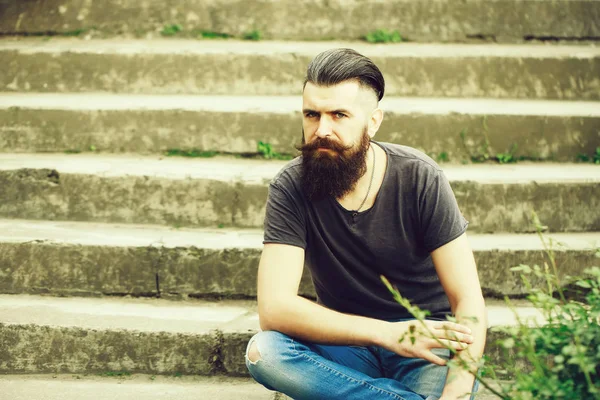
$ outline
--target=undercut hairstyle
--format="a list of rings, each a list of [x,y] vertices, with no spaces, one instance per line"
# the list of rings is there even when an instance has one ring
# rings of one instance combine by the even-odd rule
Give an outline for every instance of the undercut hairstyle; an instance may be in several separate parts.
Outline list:
[[[357,80],[361,86],[371,88],[375,93],[379,101],[384,97],[385,84],[383,76],[380,70],[371,60],[352,49],[344,48],[338,48],[325,51],[316,56],[309,64],[307,70],[307,75],[303,85],[303,89],[308,82],[320,86],[332,86],[348,80]]]

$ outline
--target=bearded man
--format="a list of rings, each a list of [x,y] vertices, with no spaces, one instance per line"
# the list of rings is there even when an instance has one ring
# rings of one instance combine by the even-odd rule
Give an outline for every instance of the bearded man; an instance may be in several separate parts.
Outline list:
[[[472,251],[465,234],[468,223],[461,214],[450,186],[439,166],[423,153],[409,147],[371,141],[384,119],[379,103],[384,94],[384,77],[371,60],[350,49],[333,49],[320,54],[309,63],[303,94],[303,133],[302,156],[288,163],[270,183],[264,230],[264,246],[258,271],[258,302],[261,331],[250,340],[246,355],[246,365],[254,379],[269,389],[281,392],[295,399],[353,399],[444,400],[469,399],[476,390],[475,378],[467,371],[446,367],[452,348],[457,354],[467,352],[476,360],[482,356],[486,334],[486,312]],[[396,302],[382,281],[384,275],[410,302],[431,313],[425,322],[436,339],[411,333],[418,324],[405,308]],[[310,269],[317,296],[317,303],[297,295],[304,266]],[[447,315],[455,315],[457,323],[446,321]]]

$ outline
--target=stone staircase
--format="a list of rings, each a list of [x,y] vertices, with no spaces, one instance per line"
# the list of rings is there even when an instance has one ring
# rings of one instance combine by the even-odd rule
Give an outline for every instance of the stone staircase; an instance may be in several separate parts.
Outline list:
[[[374,59],[386,76],[385,120],[376,139],[419,147],[441,162],[467,220],[492,325],[514,324],[514,316],[498,298],[522,298],[528,291],[510,266],[543,263],[543,248],[529,220],[534,209],[554,240],[563,244],[555,252],[561,275],[576,275],[593,264],[600,241],[600,166],[575,161],[593,157],[600,142],[600,2],[587,0],[537,1],[350,1],[226,0],[210,1],[57,0],[20,2],[0,1],[0,169],[0,400],[38,399],[96,399],[129,398],[152,399],[270,399],[277,396],[250,381],[242,359],[246,342],[259,329],[256,311],[256,272],[262,244],[262,222],[268,182],[286,162],[255,157],[258,142],[269,143],[277,153],[291,154],[300,137],[301,82],[308,60],[326,48],[348,46]],[[372,44],[356,39],[380,28],[399,30],[408,43]],[[472,163],[472,158],[494,158],[499,153],[520,161],[512,164]],[[166,157],[167,150],[205,152],[210,158]],[[229,40],[195,39],[206,32],[230,34]],[[315,296],[308,274],[303,277],[300,294]],[[537,312],[515,299],[520,314],[536,318]],[[488,339],[490,358],[500,357],[491,332]],[[265,39],[257,42],[238,40],[252,30]],[[176,34],[164,38],[166,26],[178,25]]]

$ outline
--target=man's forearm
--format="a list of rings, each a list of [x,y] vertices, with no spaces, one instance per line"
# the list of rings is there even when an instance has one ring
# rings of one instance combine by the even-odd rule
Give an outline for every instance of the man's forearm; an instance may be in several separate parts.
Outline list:
[[[317,343],[341,345],[356,345],[360,346],[379,345],[382,341],[381,336],[386,328],[387,322],[375,319],[359,316],[344,314],[324,307],[300,296],[288,299],[283,303],[268,302],[278,305],[258,307],[262,330],[276,330],[293,337]]]
[[[456,306],[454,313],[459,323],[468,326],[471,330],[474,341],[467,349],[462,351],[460,355],[461,359],[468,361],[470,365],[470,372],[462,368],[453,368],[449,371],[442,397],[443,400],[467,399],[470,397],[460,397],[471,391],[475,379],[472,373],[476,371],[477,367],[477,362],[482,357],[486,341],[487,327],[487,315],[484,301],[482,297],[462,299]]]

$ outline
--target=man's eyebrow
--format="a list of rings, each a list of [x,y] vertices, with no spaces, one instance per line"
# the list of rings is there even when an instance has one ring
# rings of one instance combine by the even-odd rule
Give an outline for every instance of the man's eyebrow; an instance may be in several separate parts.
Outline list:
[[[349,110],[343,109],[337,109],[329,111],[324,111],[325,113],[330,114],[342,113],[345,114],[352,114]],[[303,111],[304,114],[308,113],[312,113],[321,114],[322,112],[307,108],[304,108]]]
[[[349,110],[343,109],[335,109],[337,110],[330,111],[327,113],[334,114],[340,113],[347,114],[352,114]]]

